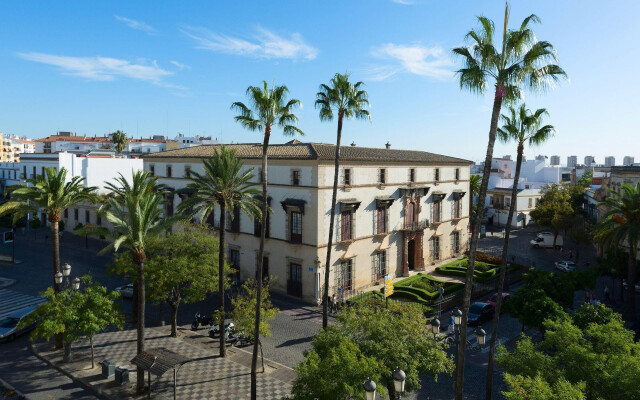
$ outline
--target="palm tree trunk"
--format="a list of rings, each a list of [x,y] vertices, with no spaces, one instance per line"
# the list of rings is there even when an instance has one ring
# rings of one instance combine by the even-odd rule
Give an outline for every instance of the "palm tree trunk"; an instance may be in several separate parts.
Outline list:
[[[257,364],[260,328],[261,312],[261,302],[263,262],[265,241],[267,224],[267,215],[268,211],[267,202],[267,181],[268,177],[267,170],[267,154],[271,128],[268,124],[265,129],[262,153],[262,216],[260,244],[258,256],[257,268],[256,297],[256,316],[254,328],[254,341],[252,354],[251,375],[251,400],[257,400]]]
[[[136,279],[133,283],[133,287],[132,298],[136,301],[132,301],[131,323],[135,325],[138,321],[138,301],[137,303],[138,295],[138,283]]]
[[[220,217],[219,255],[219,280],[218,284],[219,304],[219,317],[218,324],[220,331],[220,346],[219,353],[220,357],[226,357],[226,339],[224,329],[225,320],[224,307],[224,277],[225,251],[224,251],[226,231],[226,204],[223,202],[219,202],[221,212]]]
[[[144,266],[144,259],[141,259],[138,255],[137,260],[138,268],[138,296],[137,300],[138,306],[137,345],[137,354],[144,352],[145,308],[145,289]],[[137,393],[140,394],[144,391],[145,383],[144,370],[138,366],[137,371]]]
[[[626,320],[630,322],[636,322],[635,292],[635,286],[637,278],[637,261],[636,259],[637,249],[636,245],[631,244],[629,251],[628,269],[627,284],[627,295]]]
[[[517,160],[513,186],[511,197],[511,203],[506,225],[503,249],[502,254],[502,261],[499,278],[495,314],[493,321],[489,355],[487,370],[486,385],[486,400],[492,400],[493,371],[499,321],[502,304],[502,297],[507,269],[507,265],[509,241],[511,227],[517,200],[517,195],[518,183],[520,174],[523,155],[523,144],[519,142],[517,150]]]
[[[457,349],[457,362],[455,374],[455,400],[462,400],[463,395],[465,358],[467,333],[467,322],[468,313],[472,291],[474,266],[478,242],[481,223],[484,211],[484,206],[486,199],[489,178],[498,122],[504,93],[504,88],[498,84],[496,87],[489,136],[478,202],[476,217],[474,222],[469,253],[469,264],[465,278],[465,284],[463,296],[463,313],[460,331],[460,343]]]
[[[51,229],[52,241],[52,275],[54,291],[58,294],[61,290],[61,286],[55,283],[55,276],[60,270],[59,238],[59,218],[56,218],[56,215],[49,215]],[[55,349],[62,349],[64,345],[63,340],[63,335],[58,333],[55,337]]]
[[[329,293],[330,271],[332,244],[336,210],[336,203],[339,169],[341,135],[344,111],[340,110],[338,114],[338,122],[336,146],[335,156],[334,177],[332,193],[331,212],[327,250],[325,270],[323,297],[322,301],[323,305],[323,328],[326,329],[328,325],[328,299]]]
[[[171,311],[171,337],[177,337],[177,319],[179,303],[177,302],[169,302],[170,307]]]

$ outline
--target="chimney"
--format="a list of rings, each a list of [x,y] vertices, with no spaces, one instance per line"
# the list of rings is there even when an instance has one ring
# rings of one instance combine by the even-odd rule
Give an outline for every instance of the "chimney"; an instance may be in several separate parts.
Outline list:
[[[352,142],[351,145],[353,147],[357,146],[356,145],[355,142]]]
[[[385,145],[386,149],[390,149],[391,147],[391,145],[388,141]]]

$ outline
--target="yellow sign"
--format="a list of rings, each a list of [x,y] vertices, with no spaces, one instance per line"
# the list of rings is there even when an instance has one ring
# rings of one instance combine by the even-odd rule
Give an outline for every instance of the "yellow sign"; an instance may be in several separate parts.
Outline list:
[[[385,298],[391,296],[393,293],[393,289],[389,289],[391,290],[385,290]]]

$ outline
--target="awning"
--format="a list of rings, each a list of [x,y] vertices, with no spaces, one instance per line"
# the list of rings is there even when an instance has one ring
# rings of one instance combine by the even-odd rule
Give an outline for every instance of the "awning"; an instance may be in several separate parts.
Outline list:
[[[400,195],[403,196],[409,194],[417,193],[418,194],[422,196],[426,196],[429,191],[430,187],[422,185],[412,185],[410,186],[405,186],[399,187]]]
[[[446,195],[447,194],[439,191],[434,191],[433,193],[432,191],[433,201],[440,201],[444,199]]]
[[[280,202],[282,206],[286,213],[288,207],[295,207],[299,208],[301,213],[304,214],[304,207],[306,203],[306,201],[301,199],[296,199],[288,198]]]
[[[380,196],[375,198],[376,202],[376,208],[386,207],[390,207],[395,200],[395,199],[389,196]]]
[[[345,211],[349,210],[353,210],[354,211],[358,209],[361,203],[361,201],[356,199],[341,199],[343,200],[338,200],[338,202],[341,206],[341,210],[345,210]]]
[[[454,190],[453,193],[454,199],[459,199],[463,197],[466,193],[465,191],[461,190]]]

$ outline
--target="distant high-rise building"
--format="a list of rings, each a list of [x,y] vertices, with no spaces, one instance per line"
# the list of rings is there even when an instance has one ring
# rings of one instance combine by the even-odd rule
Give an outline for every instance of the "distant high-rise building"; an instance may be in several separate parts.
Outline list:
[[[548,156],[542,155],[537,155],[535,159],[537,160],[541,160],[544,161],[547,157]]]
[[[550,165],[560,165],[560,156],[556,155],[552,155],[550,159]]]
[[[575,168],[577,165],[577,156],[569,156],[567,159],[567,167],[571,168]]]
[[[615,157],[613,156],[607,156],[609,157],[605,157],[605,167],[610,167],[615,166]]]
[[[595,158],[592,156],[585,156],[584,161],[584,165],[587,167],[595,166]]]
[[[634,163],[634,157],[630,156],[625,156],[623,159],[623,166],[632,166]]]

